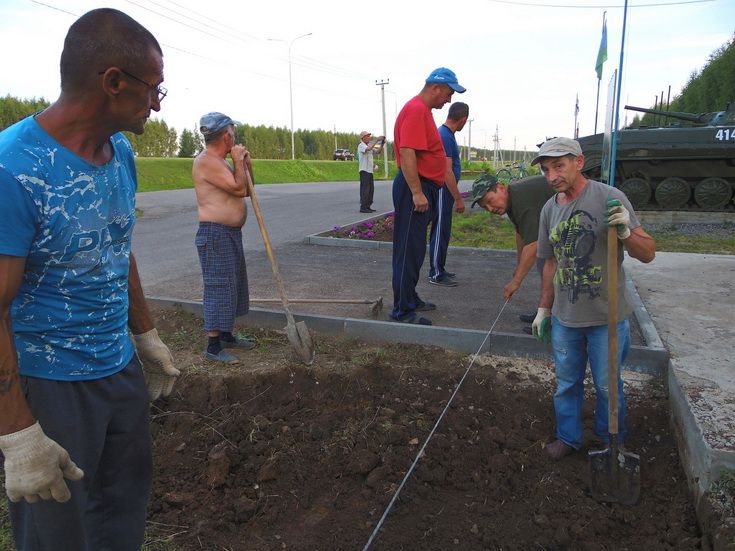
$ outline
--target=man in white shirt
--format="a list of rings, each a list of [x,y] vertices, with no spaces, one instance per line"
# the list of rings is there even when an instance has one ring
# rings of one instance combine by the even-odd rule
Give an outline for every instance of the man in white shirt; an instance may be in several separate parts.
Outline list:
[[[360,133],[360,141],[357,150],[359,165],[360,191],[360,213],[371,213],[376,211],[370,207],[373,203],[374,187],[374,175],[373,177],[374,163],[373,154],[381,152],[385,142],[385,136],[379,136],[371,141],[371,133],[364,131]]]

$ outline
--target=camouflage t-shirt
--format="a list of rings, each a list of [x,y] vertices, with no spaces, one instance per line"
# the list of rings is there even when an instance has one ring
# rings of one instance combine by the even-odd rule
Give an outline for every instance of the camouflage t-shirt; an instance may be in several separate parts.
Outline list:
[[[558,266],[554,278],[554,291],[555,295],[552,313],[564,326],[577,327],[603,325],[607,323],[607,226],[604,221],[607,200],[612,197],[620,200],[630,213],[630,230],[641,226],[628,199],[620,190],[589,179],[580,196],[568,204],[560,205],[556,202],[556,195],[547,201],[542,210],[539,224],[538,247],[537,257],[542,258],[556,258]],[[618,249],[618,305],[619,319],[626,319],[633,310],[625,289],[625,281],[622,270],[623,248],[621,243]]]

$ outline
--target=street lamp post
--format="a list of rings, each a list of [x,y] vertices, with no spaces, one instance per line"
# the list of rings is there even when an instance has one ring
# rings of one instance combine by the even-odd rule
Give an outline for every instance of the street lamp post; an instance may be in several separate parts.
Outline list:
[[[298,39],[313,35],[311,32],[295,37],[289,41],[288,52],[289,83],[290,116],[291,146],[292,160],[295,160],[295,142],[294,135],[293,112],[293,103],[292,80],[292,65],[291,50],[294,42]],[[271,41],[286,42],[283,39],[271,38],[266,39]]]
[[[294,42],[299,39],[312,35],[311,32],[296,37],[290,41],[288,49],[289,78],[290,113],[291,141],[291,146],[292,160],[295,160],[295,143],[294,134],[293,111],[293,103],[292,80],[292,65],[291,50]]]

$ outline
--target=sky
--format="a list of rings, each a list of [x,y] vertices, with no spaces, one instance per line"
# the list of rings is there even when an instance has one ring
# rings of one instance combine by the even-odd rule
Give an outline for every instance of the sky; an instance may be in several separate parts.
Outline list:
[[[457,136],[458,144],[494,150],[496,132],[499,148],[535,151],[538,143],[551,136],[573,136],[575,99],[579,97],[579,136],[594,132],[597,85],[595,63],[600,43],[603,15],[606,11],[608,58],[602,73],[597,129],[603,131],[608,82],[619,65],[623,22],[623,0],[398,0],[390,2],[206,0],[0,0],[0,96],[57,98],[59,93],[58,61],[67,29],[79,15],[98,7],[114,7],[132,16],[156,36],[164,51],[164,85],[170,92],[157,116],[178,130],[197,128],[200,115],[218,110],[245,124],[290,127],[292,98],[294,128],[383,134],[381,87],[375,83],[384,80],[386,133],[390,140],[396,115],[405,102],[418,93],[431,70],[442,65],[454,70],[467,92],[452,99],[469,104],[471,122]],[[735,0],[630,0],[626,22],[621,105],[653,106],[656,96],[679,93],[693,71],[702,69],[712,52],[729,42],[735,31]],[[433,111],[437,125],[445,120],[448,108]],[[338,147],[356,148],[356,144],[338,143]],[[627,115],[621,110],[621,124]]]

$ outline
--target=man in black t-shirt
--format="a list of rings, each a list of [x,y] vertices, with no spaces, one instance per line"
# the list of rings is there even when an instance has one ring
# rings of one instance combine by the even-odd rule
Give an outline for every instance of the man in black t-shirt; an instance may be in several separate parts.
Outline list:
[[[543,206],[554,193],[544,176],[532,176],[506,184],[497,181],[495,177],[488,174],[477,179],[472,186],[473,206],[477,204],[489,212],[500,215],[507,214],[516,231],[517,259],[512,279],[503,287],[504,300],[510,299],[520,286],[535,263],[540,275],[543,262],[536,258],[539,217]],[[529,324],[535,318],[535,314],[522,314],[520,320]],[[523,328],[530,335],[530,328]]]

